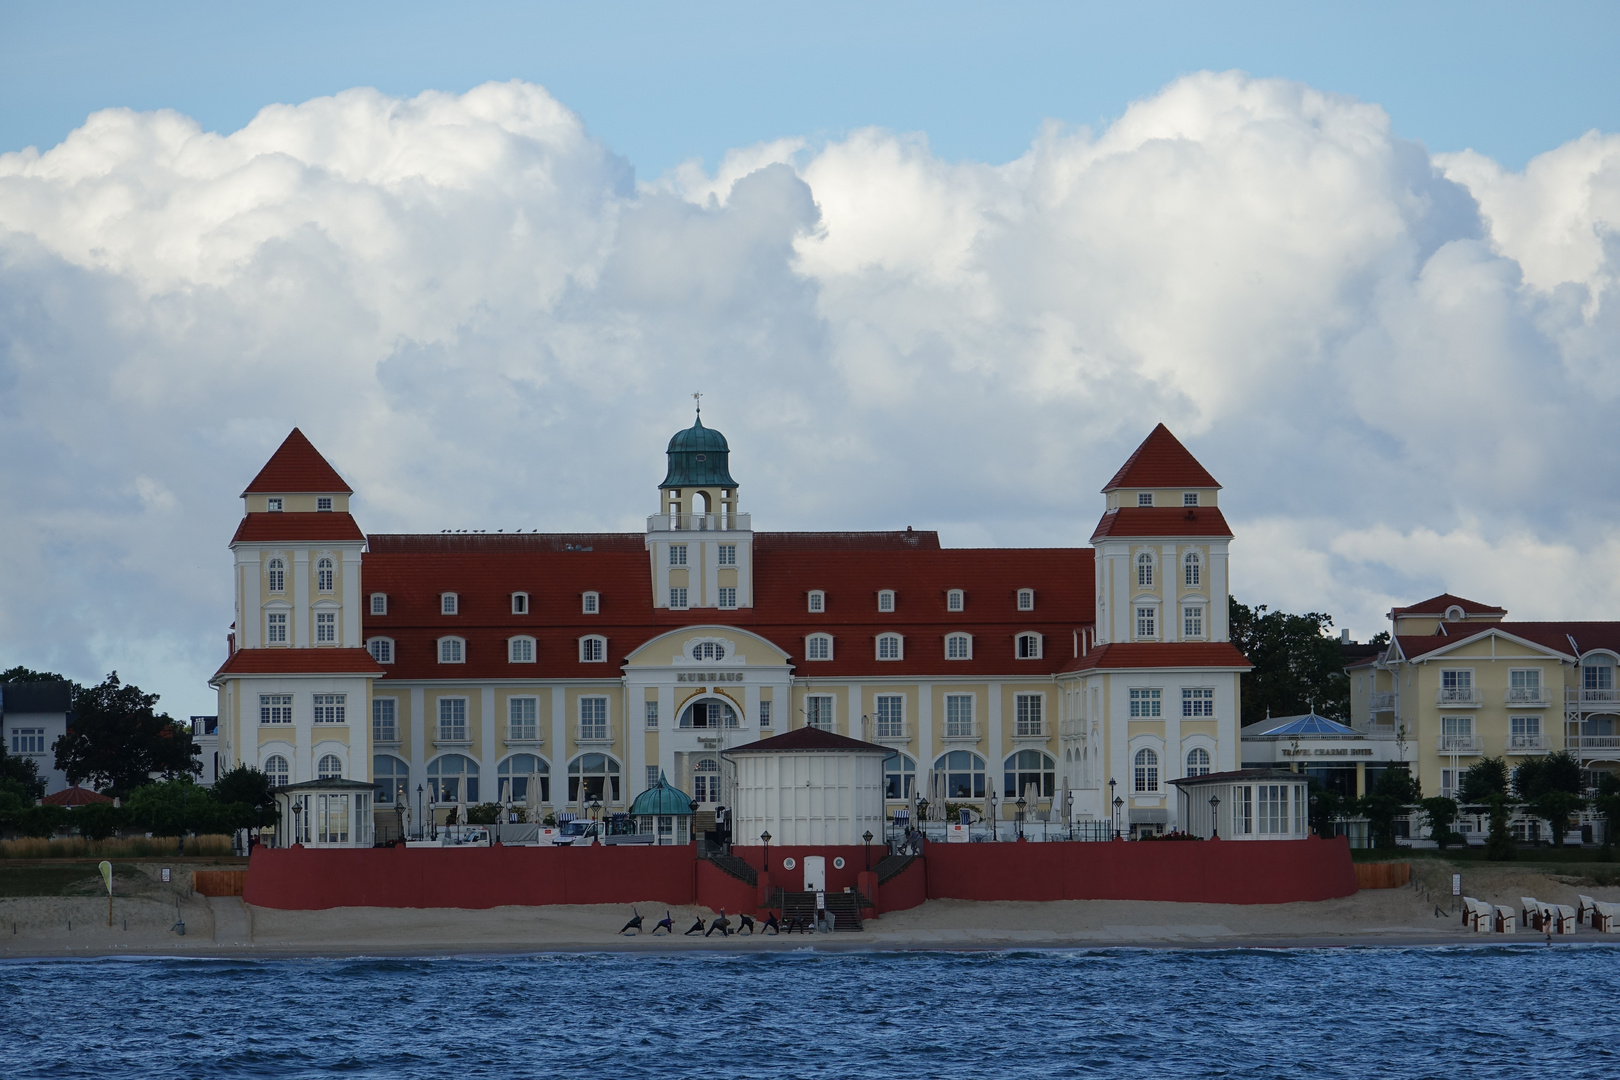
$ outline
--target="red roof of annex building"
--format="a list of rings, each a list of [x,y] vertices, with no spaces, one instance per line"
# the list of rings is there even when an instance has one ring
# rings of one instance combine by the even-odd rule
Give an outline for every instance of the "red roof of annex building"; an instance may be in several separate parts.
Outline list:
[[[1620,621],[1525,621],[1463,624],[1456,623],[1442,624],[1442,631],[1433,635],[1401,635],[1396,638],[1400,655],[1408,659],[1415,659],[1492,632],[1510,635],[1567,656],[1579,657],[1597,649],[1620,654]]]
[[[847,678],[949,674],[1010,677],[1051,674],[1072,654],[1071,636],[1094,622],[1094,566],[1092,549],[942,549],[933,531],[869,533],[755,533],[752,608],[653,608],[645,538],[639,534],[473,534],[372,536],[362,564],[366,592],[387,594],[387,614],[363,616],[364,638],[389,637],[395,646],[388,679],[618,678],[622,659],[658,635],[688,626],[723,625],[759,634],[790,655],[798,678]],[[1016,659],[1015,637],[1030,630],[1044,635],[1044,659]],[[535,663],[509,663],[506,642],[518,634],[536,638]],[[465,640],[464,664],[438,664],[437,640],[447,635]],[[579,661],[579,638],[594,634],[607,638],[606,663]],[[831,660],[804,660],[805,637],[820,632],[833,636]],[[952,631],[972,635],[972,658],[946,661],[944,639]],[[903,635],[902,659],[877,661],[876,638],[887,631]],[[440,595],[456,592],[458,615],[440,615]],[[947,592],[964,590],[964,611],[947,611]],[[895,591],[895,611],[877,611],[880,590]],[[528,613],[511,613],[513,592],[529,593]],[[1019,611],[1017,593],[1034,589],[1034,610]],[[585,592],[598,593],[598,613],[581,612]],[[825,611],[808,611],[811,590],[824,592]]]
[[[113,798],[83,787],[75,785],[46,796],[41,801],[44,805],[74,807],[95,804],[110,804],[114,802]]]
[[[1228,642],[1182,642],[1178,643],[1116,643],[1093,647],[1083,656],[1069,661],[1060,670],[1064,672],[1180,668],[1233,669],[1249,670],[1253,666],[1237,648]]]
[[[363,648],[316,648],[245,648],[236,650],[210,679],[211,683],[225,676],[272,674],[354,675],[383,676],[387,671]]]
[[[298,428],[294,429],[241,494],[324,493],[352,494],[352,490]]]
[[[1207,537],[1230,538],[1234,535],[1219,509],[1212,507],[1124,507],[1108,511],[1103,515],[1092,535],[1092,540],[1114,536],[1137,538],[1160,537]]]
[[[1507,614],[1506,609],[1469,600],[1448,593],[1444,593],[1410,606],[1393,608],[1389,617],[1410,615],[1443,617],[1448,609],[1455,606],[1461,608],[1465,612],[1465,617],[1486,615],[1503,616]]]
[[[244,516],[231,540],[232,545],[241,542],[308,542],[331,541],[364,541],[366,536],[348,512],[254,512]]]
[[[1219,484],[1168,429],[1160,422],[1125,462],[1103,489],[1104,493],[1122,488],[1220,488]]]

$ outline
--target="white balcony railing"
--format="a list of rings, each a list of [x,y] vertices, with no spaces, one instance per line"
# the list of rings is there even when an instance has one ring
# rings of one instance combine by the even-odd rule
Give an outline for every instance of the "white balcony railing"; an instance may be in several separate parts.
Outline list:
[[[1478,737],[1474,735],[1448,735],[1442,734],[1437,739],[1437,752],[1444,754],[1478,754],[1480,750],[1480,742]]]
[[[963,722],[948,722],[945,726],[943,734],[944,741],[951,742],[977,742],[982,736],[981,727],[977,721]]]
[[[745,513],[723,514],[680,514],[666,513],[648,516],[647,523],[647,532],[686,531],[751,531],[751,515]]]
[[[614,742],[613,725],[609,723],[581,723],[578,728],[577,742],[582,745],[596,743],[605,744]]]
[[[1620,735],[1583,735],[1572,737],[1568,740],[1572,744],[1572,749],[1577,749],[1584,752],[1599,751],[1620,751]]]
[[[1043,722],[1018,722],[1013,725],[1011,734],[1014,739],[1045,739],[1049,737],[1049,727]]]
[[[1620,691],[1612,688],[1601,689],[1581,688],[1582,689],[1567,691],[1566,700],[1571,703],[1577,703],[1584,706],[1611,706],[1620,703]]]
[[[904,742],[909,741],[909,724],[903,720],[897,721],[893,720],[883,721],[870,721],[871,740],[877,742]]]
[[[1436,703],[1443,707],[1476,707],[1483,704],[1483,694],[1476,688],[1442,688],[1437,692]]]
[[[1509,705],[1530,706],[1542,707],[1550,705],[1551,699],[1546,689],[1542,687],[1511,687],[1505,691],[1504,703]]]
[[[1507,748],[1509,753],[1538,753],[1545,752],[1548,748],[1547,740],[1542,734],[1514,734],[1509,736]]]
[[[1396,708],[1397,694],[1393,691],[1375,691],[1370,694],[1370,707],[1373,712],[1392,711]]]

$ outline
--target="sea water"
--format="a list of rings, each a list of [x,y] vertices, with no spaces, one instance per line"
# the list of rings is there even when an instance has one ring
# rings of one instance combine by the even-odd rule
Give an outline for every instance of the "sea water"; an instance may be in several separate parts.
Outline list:
[[[1552,1078],[1620,1078],[1620,951],[1606,947],[1526,946],[1293,950],[842,952],[567,954],[418,958],[298,959],[133,959],[20,961],[0,964],[0,1074],[7,1078],[376,1077],[380,1078],[639,1077],[877,1078],[1141,1077]]]

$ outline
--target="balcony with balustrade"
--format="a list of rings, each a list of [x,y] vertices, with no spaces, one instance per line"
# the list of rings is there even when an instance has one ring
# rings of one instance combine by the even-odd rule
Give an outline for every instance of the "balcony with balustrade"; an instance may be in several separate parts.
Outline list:
[[[1015,721],[1011,726],[1011,737],[1015,743],[1024,742],[1045,742],[1050,736],[1050,728],[1044,721]]]
[[[1393,712],[1397,706],[1397,694],[1393,691],[1375,691],[1370,694],[1369,704],[1371,712]]]
[[[942,740],[948,743],[977,743],[982,737],[981,725],[976,721],[947,721],[944,726]]]
[[[1477,735],[1443,734],[1437,737],[1436,750],[1438,754],[1477,755],[1481,754],[1481,742]]]
[[[1544,754],[1550,749],[1549,742],[1544,735],[1538,733],[1532,734],[1522,733],[1509,735],[1506,747],[1507,754]]]
[[[1484,695],[1479,689],[1471,687],[1456,687],[1454,688],[1441,688],[1436,695],[1436,705],[1445,708],[1477,708],[1484,704]]]
[[[1551,696],[1545,687],[1535,686],[1533,687],[1511,687],[1506,690],[1504,696],[1504,704],[1515,707],[1536,708],[1547,707],[1551,705]]]
[[[1566,690],[1566,705],[1577,707],[1583,711],[1620,712],[1620,690],[1609,688],[1598,689],[1590,688]]]
[[[1568,737],[1569,749],[1584,759],[1620,760],[1620,735],[1582,735]]]
[[[751,532],[751,515],[746,513],[718,514],[662,513],[647,517],[647,533],[678,532]]]
[[[909,722],[902,720],[889,720],[879,719],[868,721],[869,741],[885,745],[903,745],[909,743],[911,735]]]
[[[580,722],[577,729],[577,736],[576,741],[579,746],[602,746],[611,745],[614,741],[613,723]]]

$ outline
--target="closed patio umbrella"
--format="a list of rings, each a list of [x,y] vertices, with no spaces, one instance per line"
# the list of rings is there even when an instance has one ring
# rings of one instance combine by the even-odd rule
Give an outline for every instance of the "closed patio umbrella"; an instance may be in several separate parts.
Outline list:
[[[1058,814],[1057,821],[1066,828],[1069,821],[1069,806],[1070,790],[1068,777],[1065,775],[1057,796],[1057,801],[1054,807]]]
[[[925,799],[932,805],[934,798],[934,792],[936,771],[932,768],[927,771],[925,778],[926,794],[919,794],[914,792],[911,802],[911,814],[913,826],[920,825],[921,819],[918,814],[920,802]]]
[[[524,806],[527,812],[526,817],[531,822],[538,822],[538,816],[536,812],[539,806],[538,799],[539,776],[530,775],[526,783]]]
[[[991,839],[995,838],[996,823],[994,817],[994,787],[987,781],[983,807],[983,820],[990,831]]]

